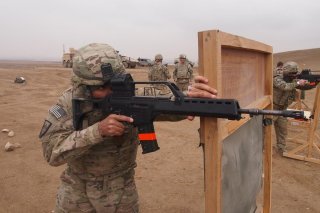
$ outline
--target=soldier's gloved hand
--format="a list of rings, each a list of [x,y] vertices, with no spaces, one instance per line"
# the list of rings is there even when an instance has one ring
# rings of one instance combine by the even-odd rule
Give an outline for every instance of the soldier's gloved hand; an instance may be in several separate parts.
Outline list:
[[[302,86],[308,83],[308,81],[303,79],[299,79],[301,80],[298,80],[298,85],[301,85]]]
[[[217,90],[208,85],[208,79],[202,76],[196,76],[194,80],[196,82],[188,86],[187,96],[189,97],[196,98],[212,98],[212,99],[216,98],[218,93]],[[193,120],[194,118],[194,116],[188,116],[188,120]]]
[[[133,118],[122,115],[110,114],[110,115],[101,121],[99,122],[98,126],[99,132],[101,136],[119,136],[123,134],[126,128],[124,124],[121,122],[126,122],[131,123],[133,122]]]

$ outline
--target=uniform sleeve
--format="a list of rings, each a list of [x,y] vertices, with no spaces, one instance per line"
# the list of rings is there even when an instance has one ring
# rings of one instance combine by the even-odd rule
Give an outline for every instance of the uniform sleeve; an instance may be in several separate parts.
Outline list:
[[[290,91],[295,89],[298,85],[296,80],[295,79],[292,83],[288,83],[283,80],[280,76],[278,76],[273,79],[273,86],[280,89],[281,90],[286,91]]]
[[[171,77],[171,74],[170,74],[168,69],[165,65],[164,67],[164,71],[167,78],[168,79],[172,78]]]
[[[177,80],[177,65],[176,63],[173,73],[173,79],[176,80]]]
[[[188,71],[190,74],[190,80],[193,80],[194,79],[193,70],[190,64],[188,64]]]
[[[44,123],[39,136],[42,143],[43,150],[43,154],[48,163],[53,166],[58,166],[68,162],[70,160],[77,158],[86,153],[91,146],[98,143],[102,141],[102,138],[98,130],[98,123],[80,131],[74,131],[73,126],[72,120],[71,105],[71,97],[68,101],[64,95],[59,100],[57,104],[52,107],[49,111],[49,113]]]

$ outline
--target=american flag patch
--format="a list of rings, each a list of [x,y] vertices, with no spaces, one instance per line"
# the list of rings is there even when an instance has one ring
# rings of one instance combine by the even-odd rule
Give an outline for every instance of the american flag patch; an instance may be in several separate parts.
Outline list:
[[[59,119],[67,114],[65,110],[60,106],[58,105],[54,105],[49,111],[50,113],[54,115],[54,117],[56,117],[59,121]]]

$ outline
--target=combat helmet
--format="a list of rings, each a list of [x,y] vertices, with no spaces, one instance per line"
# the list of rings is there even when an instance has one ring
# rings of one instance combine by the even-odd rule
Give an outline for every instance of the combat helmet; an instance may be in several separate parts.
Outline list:
[[[298,64],[296,62],[290,61],[288,62],[286,62],[283,66],[282,71],[283,75],[296,74],[298,71]]]
[[[109,81],[111,77],[110,72],[107,76],[102,71],[101,67],[110,64],[114,73],[121,73],[125,71],[125,69],[123,65],[120,57],[114,48],[107,44],[91,43],[77,50],[74,56],[73,61],[73,71],[74,75],[72,78],[73,83],[80,85],[102,85]]]
[[[180,54],[179,57],[179,59],[186,59],[187,58],[185,54]]]
[[[163,58],[161,54],[156,54],[155,56],[155,60],[163,60]]]

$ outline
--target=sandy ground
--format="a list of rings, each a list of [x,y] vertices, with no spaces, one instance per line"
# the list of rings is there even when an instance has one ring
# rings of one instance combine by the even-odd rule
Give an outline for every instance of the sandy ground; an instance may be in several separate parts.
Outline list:
[[[0,109],[1,114],[0,129],[6,128],[14,130],[15,136],[11,138],[0,132],[0,212],[18,213],[23,212],[51,212],[54,207],[56,190],[59,184],[59,176],[64,167],[50,167],[42,157],[42,151],[38,136],[49,107],[54,104],[57,98],[69,85],[69,78],[71,74],[71,69],[63,69],[59,63],[44,63],[0,62]],[[140,148],[138,158],[138,166],[136,170],[136,179],[140,197],[141,213],[157,212],[184,213],[193,212],[197,213],[204,212],[204,196],[202,150],[198,148],[198,138],[197,129],[199,125],[199,119],[192,121],[181,121],[177,123],[164,122],[155,124],[158,139],[161,149],[157,152],[142,156]],[[274,156],[273,161],[273,169],[272,212],[320,212],[320,165]],[[15,143],[20,143],[23,147],[7,153],[2,149],[7,141]],[[132,69],[133,78],[140,80],[147,78],[146,69]],[[16,76],[23,76],[27,79],[27,84],[14,84],[13,81]],[[314,91],[308,91],[306,102],[312,107]]]

